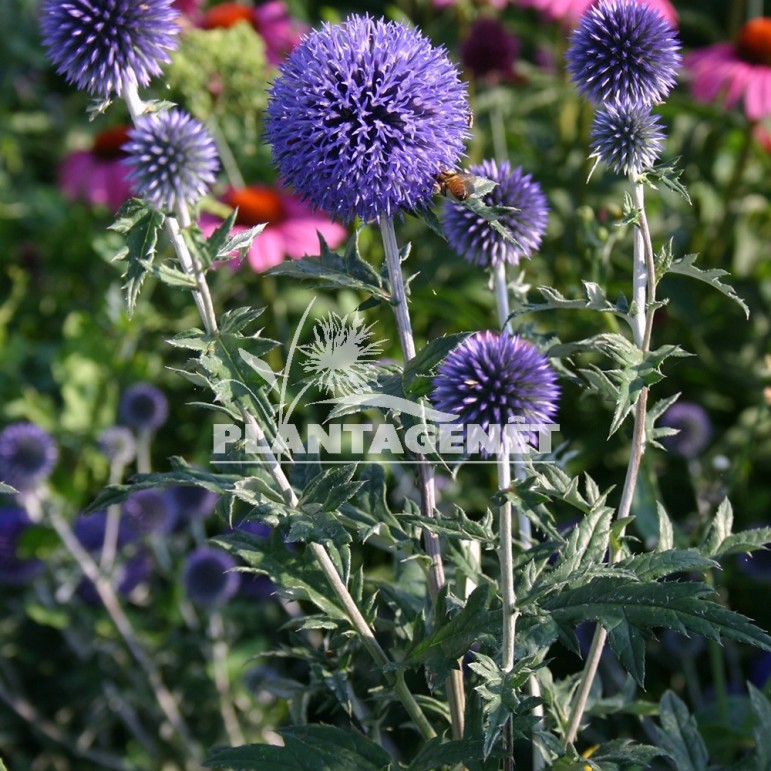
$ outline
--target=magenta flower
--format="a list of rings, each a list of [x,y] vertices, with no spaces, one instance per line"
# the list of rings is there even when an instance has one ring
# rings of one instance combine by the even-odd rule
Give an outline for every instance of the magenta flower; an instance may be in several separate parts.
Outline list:
[[[691,94],[698,102],[709,102],[720,99],[726,108],[733,108],[741,99],[747,119],[757,121],[771,115],[771,18],[759,17],[750,20],[743,26],[735,43],[723,42],[694,51],[685,58],[684,64],[691,80]]]
[[[297,20],[291,17],[285,4],[280,0],[267,0],[269,1],[253,7],[233,2],[220,3],[207,10],[203,17],[201,25],[204,29],[227,28],[244,21],[250,23],[263,40],[265,44],[267,59],[272,65],[278,65],[293,49],[299,42],[302,35],[307,31],[307,27]]]
[[[131,186],[127,178],[128,170],[122,162],[126,155],[123,147],[128,141],[128,126],[117,126],[98,133],[95,137],[91,149],[75,151],[67,155],[60,165],[58,172],[58,184],[65,197],[72,201],[81,200],[92,206],[105,206],[113,212],[117,211],[123,203],[131,197]]]
[[[261,223],[268,223],[267,227],[253,242],[247,256],[250,265],[257,272],[262,272],[279,263],[286,257],[297,258],[318,253],[319,245],[318,232],[332,249],[343,243],[347,233],[346,227],[334,222],[320,210],[313,211],[309,205],[301,202],[297,196],[262,185],[228,190],[223,197],[224,202],[238,211],[234,232],[241,232]],[[207,237],[221,224],[222,220],[205,212],[198,223]]]
[[[598,0],[515,0],[515,3],[522,7],[530,7],[539,11],[551,20],[564,22],[572,26],[577,22],[587,9],[591,5]],[[669,0],[629,0],[633,2],[644,2],[656,10],[666,19],[674,25],[679,21],[677,12]]]

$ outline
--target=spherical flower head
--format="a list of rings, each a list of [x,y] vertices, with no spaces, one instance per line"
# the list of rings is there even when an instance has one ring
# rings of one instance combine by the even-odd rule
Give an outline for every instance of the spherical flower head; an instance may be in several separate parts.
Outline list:
[[[354,15],[340,25],[327,24],[306,36],[285,62],[271,90],[266,115],[266,135],[282,179],[313,205],[348,223],[357,216],[365,220],[426,206],[432,195],[436,173],[457,166],[467,136],[470,113],[466,88],[444,50],[433,45],[417,31],[398,23]]]
[[[107,512],[103,510],[87,515],[81,515],[74,521],[73,532],[84,549],[92,553],[100,552],[103,547],[107,523]],[[122,547],[137,540],[137,534],[128,521],[124,518],[119,521],[117,546]]]
[[[136,456],[136,444],[133,433],[127,427],[121,426],[114,426],[104,430],[100,435],[98,444],[100,449],[108,459],[112,463],[122,466],[126,466],[134,460]]]
[[[661,438],[661,443],[670,451],[687,459],[695,458],[703,452],[708,446],[712,436],[712,425],[706,410],[699,405],[691,402],[684,401],[673,404],[665,411],[659,422],[659,426],[678,429],[678,434]]]
[[[174,527],[177,517],[177,511],[173,499],[166,491],[154,489],[143,489],[131,494],[124,503],[123,512],[126,519],[134,530],[142,535],[153,534],[168,534]]]
[[[129,132],[131,140],[125,147],[128,156],[125,162],[131,169],[129,176],[134,192],[160,210],[173,212],[180,207],[191,206],[198,202],[208,191],[215,181],[219,165],[216,147],[213,139],[203,124],[182,110],[172,109],[140,118],[135,128]]]
[[[125,89],[148,85],[152,76],[161,75],[161,65],[169,62],[169,52],[176,47],[179,28],[177,21],[178,13],[172,6],[171,0],[44,0],[41,9],[41,26],[44,44],[57,71],[78,89],[99,97],[109,97],[113,92],[123,96]]]
[[[123,394],[120,400],[118,412],[120,421],[125,425],[137,431],[155,431],[165,424],[168,416],[168,402],[164,394],[157,388],[151,384],[140,382],[129,387]]]
[[[45,566],[42,560],[23,558],[18,555],[18,548],[20,538],[31,523],[27,514],[23,509],[14,507],[0,508],[0,585],[11,586],[20,586],[30,582],[43,572]]]
[[[659,116],[652,113],[649,106],[624,102],[616,104],[608,104],[600,108],[595,115],[590,137],[592,156],[602,161],[616,173],[635,176],[653,165],[659,158],[663,148],[665,137]]]
[[[492,426],[501,426],[521,422],[531,427],[549,425],[556,413],[559,394],[556,375],[546,358],[534,344],[518,336],[482,331],[470,335],[447,356],[439,367],[433,382],[432,401],[439,410],[457,415],[459,424],[466,426],[480,426],[486,431]],[[528,438],[533,439],[532,430]]]
[[[27,492],[32,490],[49,477],[58,458],[58,451],[50,435],[38,426],[25,421],[7,426],[0,434],[0,481],[7,483],[20,492]]]
[[[520,167],[512,168],[508,161],[487,160],[469,168],[473,175],[489,178],[499,184],[482,199],[489,206],[499,205],[513,207],[517,210],[501,217],[501,223],[508,227],[518,243],[513,244],[503,238],[491,228],[486,220],[449,199],[444,207],[442,220],[448,242],[453,249],[472,263],[485,267],[493,267],[503,263],[515,265],[523,258],[529,258],[540,246],[548,220],[548,205],[546,197],[538,183]]]
[[[202,520],[208,517],[213,511],[218,499],[217,494],[203,487],[192,485],[167,488],[167,491],[176,509],[179,522]]]
[[[566,56],[568,69],[581,94],[597,105],[625,100],[636,103],[651,104],[662,102],[674,86],[676,73],[681,60],[676,32],[670,23],[655,10],[647,5],[629,0],[604,0],[589,8],[572,34],[570,47]]]
[[[190,553],[185,566],[183,580],[186,592],[191,600],[198,605],[211,608],[224,604],[238,591],[240,580],[240,574],[236,572],[230,572],[236,565],[235,559],[229,554],[218,549],[207,547],[201,547]]]

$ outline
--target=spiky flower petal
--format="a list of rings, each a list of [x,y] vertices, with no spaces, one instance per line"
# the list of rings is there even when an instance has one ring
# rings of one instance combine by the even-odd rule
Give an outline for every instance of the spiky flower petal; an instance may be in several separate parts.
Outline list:
[[[648,106],[623,102],[619,104],[609,104],[600,108],[595,115],[590,137],[593,156],[602,161],[618,174],[637,175],[644,169],[651,167],[659,158],[664,144],[665,136],[659,116],[653,114]]]
[[[353,15],[341,25],[326,25],[306,36],[281,68],[271,90],[266,117],[266,134],[281,176],[304,198],[343,222],[358,216],[367,220],[425,206],[432,195],[435,175],[443,169],[454,169],[462,153],[470,115],[466,88],[444,50],[433,45],[417,31],[397,23]]]
[[[44,0],[41,8],[43,41],[58,72],[79,89],[95,96],[108,97],[114,92],[121,96],[127,87],[146,86],[152,77],[161,74],[161,65],[170,62],[169,52],[176,48],[179,27],[176,21],[178,13],[172,6],[172,0]]]
[[[175,108],[141,118],[135,128],[128,133],[131,140],[124,148],[128,155],[125,162],[131,168],[129,179],[136,194],[149,202],[156,208],[163,211],[175,211],[178,207],[192,206],[206,194],[215,180],[219,165],[217,150],[213,139],[203,124],[181,110]]]
[[[0,481],[5,482],[21,492],[26,492],[35,488],[50,475],[58,458],[58,451],[50,435],[38,426],[25,421],[7,426],[0,434]]]
[[[581,94],[597,105],[626,99],[633,103],[654,104],[663,101],[675,84],[677,70],[681,60],[680,47],[676,32],[670,23],[649,5],[631,0],[603,0],[588,9],[572,34],[567,57],[568,69]]]
[[[471,166],[469,170],[473,175],[487,178],[499,184],[482,199],[486,204],[492,206],[498,205],[512,207],[517,210],[502,217],[500,222],[508,227],[519,244],[512,244],[491,228],[486,220],[449,199],[445,205],[442,219],[448,242],[453,249],[472,263],[485,267],[495,266],[501,263],[516,265],[523,258],[529,258],[540,246],[548,220],[548,205],[547,200],[538,183],[520,167],[512,168],[508,161],[497,163],[493,160],[485,160],[480,164]]]
[[[518,336],[482,331],[470,335],[447,356],[439,367],[433,382],[432,401],[440,411],[457,414],[459,424],[466,426],[479,426],[486,430],[493,426],[503,426],[522,421],[532,427],[550,425],[556,413],[559,394],[556,375],[546,358],[534,344]]]

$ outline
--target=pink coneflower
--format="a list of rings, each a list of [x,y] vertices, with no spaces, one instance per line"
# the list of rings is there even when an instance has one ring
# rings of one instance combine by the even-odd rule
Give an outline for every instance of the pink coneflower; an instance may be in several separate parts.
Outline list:
[[[771,18],[759,17],[750,20],[742,28],[735,43],[719,43],[693,52],[686,58],[684,63],[691,81],[691,92],[696,101],[709,102],[721,97],[725,106],[731,108],[742,100],[747,118],[755,122],[771,114]]]
[[[242,188],[230,188],[223,197],[224,202],[238,211],[234,232],[240,232],[262,223],[269,224],[254,241],[247,255],[251,267],[258,273],[280,263],[285,257],[299,258],[309,254],[317,254],[319,247],[318,232],[332,249],[339,246],[347,236],[347,231],[342,225],[332,222],[328,216],[319,211],[315,212],[295,196],[261,184]],[[199,223],[203,232],[209,236],[222,220],[204,212]]]
[[[590,5],[598,0],[515,0],[515,3],[522,7],[529,7],[534,8],[542,13],[552,20],[563,22],[572,26],[576,23]],[[678,15],[675,9],[668,0],[628,0],[632,2],[644,2],[653,8],[674,25],[678,23]]]
[[[205,12],[201,25],[204,29],[227,28],[244,21],[249,22],[265,43],[267,59],[273,65],[279,64],[291,51],[296,46],[306,29],[305,25],[290,16],[287,8],[281,0],[267,0],[269,1],[256,6],[248,6],[233,2],[227,2],[214,6]]]
[[[65,157],[60,165],[58,173],[58,184],[65,196],[72,201],[81,200],[91,205],[102,205],[114,212],[127,200],[131,197],[131,186],[127,178],[128,169],[123,162],[126,156],[124,146],[128,141],[129,126],[119,126],[102,131],[96,135],[91,149],[72,152]]]

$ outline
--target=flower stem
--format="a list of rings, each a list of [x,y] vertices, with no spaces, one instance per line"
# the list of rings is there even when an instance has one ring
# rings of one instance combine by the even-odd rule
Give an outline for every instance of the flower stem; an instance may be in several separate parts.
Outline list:
[[[635,341],[644,355],[650,348],[654,309],[656,282],[652,243],[644,203],[644,189],[641,183],[633,182],[633,199],[638,212],[634,241],[633,293],[637,309],[633,329]],[[648,388],[644,387],[640,392],[635,409],[631,451],[617,516],[619,520],[626,519],[630,513],[646,440],[645,434]],[[577,735],[593,681],[597,671],[607,637],[607,631],[599,624],[596,629],[570,714],[564,740],[565,746],[573,743]],[[619,551],[611,541],[609,558],[611,563],[619,558]],[[647,310],[645,298],[646,289],[651,308]]]
[[[157,667],[140,643],[128,618],[123,609],[111,583],[101,572],[97,564],[91,556],[80,544],[66,521],[56,511],[49,512],[49,519],[65,547],[78,563],[86,576],[93,584],[107,612],[130,652],[145,674],[161,709],[179,736],[185,748],[195,757],[200,757],[201,749],[194,739],[180,712],[176,701],[164,683]]]
[[[393,219],[382,215],[379,220],[392,296],[392,305],[405,364],[415,357],[416,351],[407,301]],[[458,740],[462,738],[464,730],[465,694],[461,669],[452,671],[446,683],[451,717],[453,738]],[[423,534],[426,553],[431,561],[428,578],[429,593],[434,601],[446,581],[439,538],[437,534],[424,529]],[[435,518],[436,497],[433,466],[422,456],[417,456],[421,514],[425,518]]]
[[[228,648],[222,616],[218,611],[214,611],[210,617],[209,630],[211,641],[211,650],[214,679],[220,702],[220,711],[229,741],[236,747],[246,743],[234,705],[228,675],[227,660]]]

